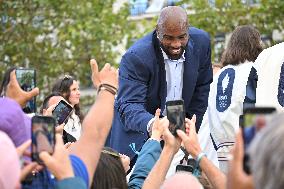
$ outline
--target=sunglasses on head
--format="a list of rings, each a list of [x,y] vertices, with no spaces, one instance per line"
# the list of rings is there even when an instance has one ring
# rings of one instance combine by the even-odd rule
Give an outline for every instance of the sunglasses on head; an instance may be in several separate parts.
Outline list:
[[[111,152],[106,150],[102,150],[102,153],[108,154],[113,156],[116,157],[120,158],[120,154],[116,152]]]

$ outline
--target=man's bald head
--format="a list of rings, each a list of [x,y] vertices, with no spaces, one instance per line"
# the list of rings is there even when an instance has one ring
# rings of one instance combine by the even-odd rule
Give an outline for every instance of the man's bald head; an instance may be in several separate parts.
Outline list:
[[[186,11],[183,8],[175,6],[172,6],[162,9],[158,22],[156,29],[158,39],[159,39],[161,47],[163,50],[167,55],[169,59],[173,60],[177,60],[181,58],[186,48],[189,38],[188,27],[188,23]]]
[[[186,11],[182,8],[177,6],[169,6],[162,9],[157,23],[157,28],[160,32],[161,36],[165,28],[171,29],[176,28],[183,29],[188,27],[188,20]]]

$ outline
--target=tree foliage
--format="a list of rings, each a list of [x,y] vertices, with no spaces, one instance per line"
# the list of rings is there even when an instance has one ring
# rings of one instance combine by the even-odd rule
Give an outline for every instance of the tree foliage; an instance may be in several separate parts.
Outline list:
[[[79,1],[75,0],[64,1],[52,0],[27,0],[5,1],[0,1],[0,75],[1,79],[5,70],[13,65],[34,68],[37,70],[37,83],[42,92],[49,90],[53,82],[61,75],[67,73],[77,76],[81,83],[86,84],[90,83],[89,59],[95,57],[100,65],[108,62],[115,65],[120,58],[121,53],[115,46],[127,44],[127,48],[137,39],[146,33],[154,29],[156,22],[156,18],[137,21],[128,21],[129,11],[127,4],[114,13],[113,5],[117,0],[83,0]],[[188,5],[189,21],[191,25],[205,30],[210,33],[212,41],[212,47],[216,41],[214,36],[221,33],[228,33],[234,30],[236,26],[246,24],[254,25],[261,33],[271,37],[272,31],[276,29],[280,31],[284,31],[284,1],[276,0],[259,0],[260,2],[251,6],[243,0],[213,0],[214,4],[209,4],[207,0],[184,0],[179,3]]]
[[[250,0],[220,0],[210,1],[215,3],[210,4],[208,0],[185,0],[180,3],[183,4],[188,4],[189,21],[191,25],[192,25],[205,30],[211,35],[212,45],[215,43],[214,38],[217,34],[224,33],[229,33],[233,31],[237,26],[242,25],[247,25],[247,24],[255,26],[259,30],[262,35],[268,36],[271,41],[271,45],[275,43],[272,38],[272,32],[275,30],[284,31],[284,20],[283,22],[284,14],[284,1],[276,0],[259,0],[258,3],[250,4]],[[213,54],[214,57],[214,51]]]
[[[90,78],[89,59],[93,57],[96,58],[99,64],[109,63],[116,64],[117,56],[121,54],[113,48],[123,43],[125,36],[130,37],[133,30],[133,23],[129,23],[127,19],[129,15],[128,7],[125,5],[115,13],[113,7],[115,0],[79,0],[81,1],[73,0],[66,1],[50,0],[19,0],[15,1],[0,1],[0,59],[1,79],[4,72],[8,67],[17,66],[35,68],[37,71],[38,86],[42,89],[50,89],[52,82],[61,75],[67,73],[74,75],[84,84],[90,83]]]

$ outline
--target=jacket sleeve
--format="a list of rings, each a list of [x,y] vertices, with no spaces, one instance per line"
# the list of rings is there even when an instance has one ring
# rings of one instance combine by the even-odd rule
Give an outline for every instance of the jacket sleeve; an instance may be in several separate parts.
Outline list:
[[[144,182],[151,170],[154,166],[157,160],[158,160],[162,150],[159,142],[155,140],[148,140],[143,146],[140,152],[132,174],[130,177],[128,185],[128,189],[138,189],[142,188]]]
[[[199,129],[202,121],[203,120],[203,116],[207,108],[208,104],[208,98],[210,89],[210,85],[213,80],[213,75],[211,59],[211,54],[210,39],[206,40],[207,46],[203,49],[204,53],[201,54],[201,57],[205,57],[201,59],[200,66],[198,72],[198,76],[195,88],[190,105],[191,109],[188,111],[191,117],[194,113],[195,114],[197,118],[196,123],[196,131],[198,132]]]
[[[116,100],[115,107],[118,111],[121,121],[124,125],[124,129],[128,131],[128,130],[137,131],[145,133],[147,132],[147,124],[154,116],[146,111],[146,105],[147,97],[148,85],[151,75],[151,73],[145,62],[142,61],[133,51],[129,51],[123,56],[120,64],[119,73],[119,87],[118,94]]]

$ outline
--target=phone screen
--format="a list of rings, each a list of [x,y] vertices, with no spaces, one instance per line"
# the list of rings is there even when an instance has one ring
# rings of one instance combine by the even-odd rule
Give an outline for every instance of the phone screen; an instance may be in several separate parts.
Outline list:
[[[55,140],[55,120],[53,117],[45,116],[34,116],[32,119],[32,157],[33,161],[38,161],[36,162],[42,163],[42,162],[39,157],[39,153],[43,151],[50,153],[48,154],[52,154],[54,150]]]
[[[250,173],[249,164],[249,157],[247,151],[253,139],[258,132],[264,127],[265,127],[270,120],[272,116],[272,113],[276,112],[275,108],[269,107],[261,107],[257,108],[249,108],[244,111],[243,122],[242,124],[244,145],[245,154],[244,161],[244,170],[248,173]]]
[[[32,90],[32,89],[36,87],[36,75],[35,70],[31,69],[16,69],[16,77],[18,82],[20,86],[23,90],[28,92]],[[27,102],[26,107],[23,108],[23,111],[26,113],[35,113],[36,111],[36,97],[33,97],[33,99]]]
[[[170,101],[166,102],[167,117],[170,123],[169,128],[172,134],[176,136],[176,130],[178,129],[185,130],[184,121],[185,123],[185,118],[184,105],[183,100],[178,100],[174,101]]]
[[[258,132],[264,127],[265,127],[271,118],[272,113],[276,110],[274,108],[270,109],[257,108],[253,109],[250,109],[246,112],[245,112],[243,120],[243,135],[245,148],[246,150],[249,146],[249,145],[253,139],[257,132]]]
[[[56,120],[58,125],[60,125],[65,122],[65,121],[70,115],[73,109],[68,103],[63,100],[61,100],[57,105],[53,111],[52,113]]]

